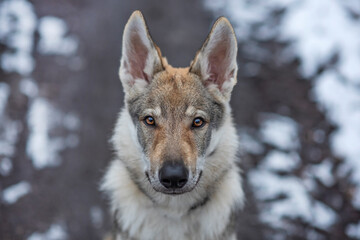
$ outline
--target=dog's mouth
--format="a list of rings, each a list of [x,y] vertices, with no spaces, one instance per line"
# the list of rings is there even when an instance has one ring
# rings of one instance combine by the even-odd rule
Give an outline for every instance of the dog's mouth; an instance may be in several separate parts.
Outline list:
[[[202,171],[200,171],[197,177],[192,179],[189,179],[188,183],[181,188],[168,188],[162,185],[157,179],[153,179],[150,177],[148,172],[145,172],[146,177],[149,182],[155,191],[168,195],[180,195],[185,193],[190,192],[197,186],[202,176]]]

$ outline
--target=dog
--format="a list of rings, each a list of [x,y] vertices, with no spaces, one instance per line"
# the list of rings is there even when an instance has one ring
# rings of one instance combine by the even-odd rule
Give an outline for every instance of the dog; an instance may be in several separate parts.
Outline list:
[[[123,32],[122,53],[119,74],[124,91],[124,107],[119,115],[111,142],[115,151],[115,158],[110,164],[102,181],[101,188],[109,198],[115,226],[114,239],[121,240],[231,240],[236,239],[234,216],[242,205],[244,197],[239,170],[237,163],[238,139],[231,115],[230,96],[237,79],[237,41],[231,23],[224,17],[220,17],[214,24],[206,40],[188,68],[175,68],[169,65],[151,38],[141,11],[134,11],[128,21]]]

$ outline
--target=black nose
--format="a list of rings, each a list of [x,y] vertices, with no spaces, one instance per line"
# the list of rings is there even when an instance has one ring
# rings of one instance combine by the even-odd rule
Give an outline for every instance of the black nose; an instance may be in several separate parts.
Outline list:
[[[187,183],[188,179],[188,171],[187,169],[182,162],[165,162],[159,172],[159,178],[162,185],[167,188],[181,188]]]

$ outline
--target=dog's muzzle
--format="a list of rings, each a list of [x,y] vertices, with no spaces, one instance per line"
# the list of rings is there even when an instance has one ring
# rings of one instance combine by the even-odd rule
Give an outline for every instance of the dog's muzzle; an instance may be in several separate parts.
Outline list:
[[[170,190],[173,190],[180,189],[185,186],[188,181],[189,173],[188,169],[185,166],[182,161],[180,162],[176,162],[170,161],[172,162],[165,162],[164,164],[159,171],[159,179],[161,184],[166,188]]]

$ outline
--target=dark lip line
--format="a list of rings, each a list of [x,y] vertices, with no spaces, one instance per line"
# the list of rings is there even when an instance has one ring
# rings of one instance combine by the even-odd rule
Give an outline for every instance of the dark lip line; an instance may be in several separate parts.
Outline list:
[[[185,193],[187,192],[165,192],[157,191],[167,195],[180,195]]]
[[[151,183],[148,172],[146,170],[145,174],[150,184],[151,184]]]
[[[196,186],[200,180],[202,176],[203,171],[200,171],[200,172],[199,176],[195,185]]]

